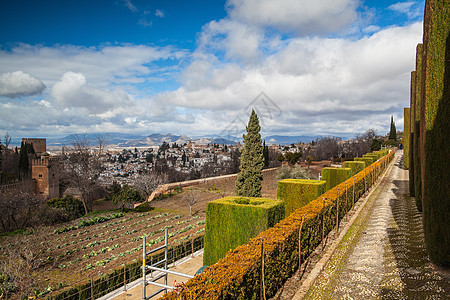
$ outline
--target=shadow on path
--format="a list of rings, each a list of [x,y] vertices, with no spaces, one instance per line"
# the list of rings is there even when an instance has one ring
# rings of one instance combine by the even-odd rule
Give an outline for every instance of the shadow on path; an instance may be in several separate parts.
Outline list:
[[[450,283],[449,278],[443,278],[435,272],[427,254],[424,240],[424,236],[421,213],[417,211],[414,200],[408,194],[408,180],[393,180],[394,188],[392,188],[395,198],[390,199],[389,204],[394,219],[393,226],[386,228],[390,246],[395,260],[396,275],[400,276],[403,285],[401,291],[397,285],[395,288],[382,288],[381,293],[381,299],[426,299],[439,297],[437,299],[450,299]],[[387,272],[385,280],[389,282],[389,272]],[[398,167],[402,168],[402,162]]]

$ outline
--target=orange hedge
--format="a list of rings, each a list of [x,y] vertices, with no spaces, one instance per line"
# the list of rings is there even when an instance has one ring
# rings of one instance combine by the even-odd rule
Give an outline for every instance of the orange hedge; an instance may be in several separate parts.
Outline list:
[[[264,254],[264,273],[265,293],[267,297],[273,296],[290,276],[298,269],[299,256],[298,251],[299,246],[298,239],[300,227],[304,216],[301,238],[302,259],[307,258],[322,241],[322,234],[326,235],[336,224],[336,211],[340,220],[358,199],[374,182],[395,155],[393,150],[379,160],[309,203],[305,206],[298,209],[285,219],[281,221],[273,227],[261,233],[246,244],[228,252],[226,256],[181,286],[176,290],[166,294],[162,299],[258,299],[260,294],[261,272],[261,244],[263,240]]]

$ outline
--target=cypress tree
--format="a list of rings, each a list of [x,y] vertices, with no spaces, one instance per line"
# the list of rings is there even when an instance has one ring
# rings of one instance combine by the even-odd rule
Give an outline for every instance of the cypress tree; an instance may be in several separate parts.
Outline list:
[[[261,193],[262,169],[264,165],[263,149],[260,131],[259,119],[253,108],[252,111],[247,127],[246,126],[247,134],[243,134],[244,142],[244,147],[240,159],[240,170],[236,182],[236,194],[240,196],[251,197],[261,197]]]
[[[393,116],[391,116],[391,120],[389,136],[389,140],[392,140],[397,141],[397,137],[395,124],[393,120]]]

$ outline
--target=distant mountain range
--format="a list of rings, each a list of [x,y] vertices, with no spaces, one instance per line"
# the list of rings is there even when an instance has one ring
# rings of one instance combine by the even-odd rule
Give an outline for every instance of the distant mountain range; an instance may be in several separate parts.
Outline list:
[[[47,138],[47,145],[53,147],[72,146],[74,140],[86,137],[88,139],[90,146],[98,145],[98,137],[102,138],[105,145],[109,147],[127,148],[130,147],[143,147],[160,146],[163,142],[170,143],[175,142],[180,145],[192,141],[198,144],[210,144],[214,143],[219,144],[235,145],[238,141],[242,142],[242,138],[235,138],[233,137],[225,138],[218,136],[203,136],[191,138],[185,135],[176,135],[169,133],[165,134],[155,133],[147,136],[121,133],[108,132],[110,133],[73,134],[71,134],[64,137],[56,138]],[[295,136],[272,135],[263,137],[267,145],[275,144],[282,145],[286,145],[301,142],[310,142],[321,136]],[[20,146],[21,139],[16,139],[11,144],[16,144]]]

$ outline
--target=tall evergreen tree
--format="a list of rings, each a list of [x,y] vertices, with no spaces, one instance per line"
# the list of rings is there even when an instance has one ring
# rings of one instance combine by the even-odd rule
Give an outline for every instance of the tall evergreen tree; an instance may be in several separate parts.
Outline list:
[[[389,140],[392,140],[397,141],[397,137],[395,124],[393,120],[393,116],[391,116],[391,120],[389,136]]]
[[[244,141],[244,147],[240,159],[240,170],[236,182],[236,194],[241,196],[252,197],[261,197],[261,192],[262,170],[264,165],[263,148],[260,132],[259,118],[253,109],[246,129],[248,133],[243,135]]]
[[[28,143],[24,143],[22,140],[20,151],[19,160],[19,168],[20,176],[23,178],[28,178],[30,175],[30,155],[34,155],[35,151],[32,144]]]

